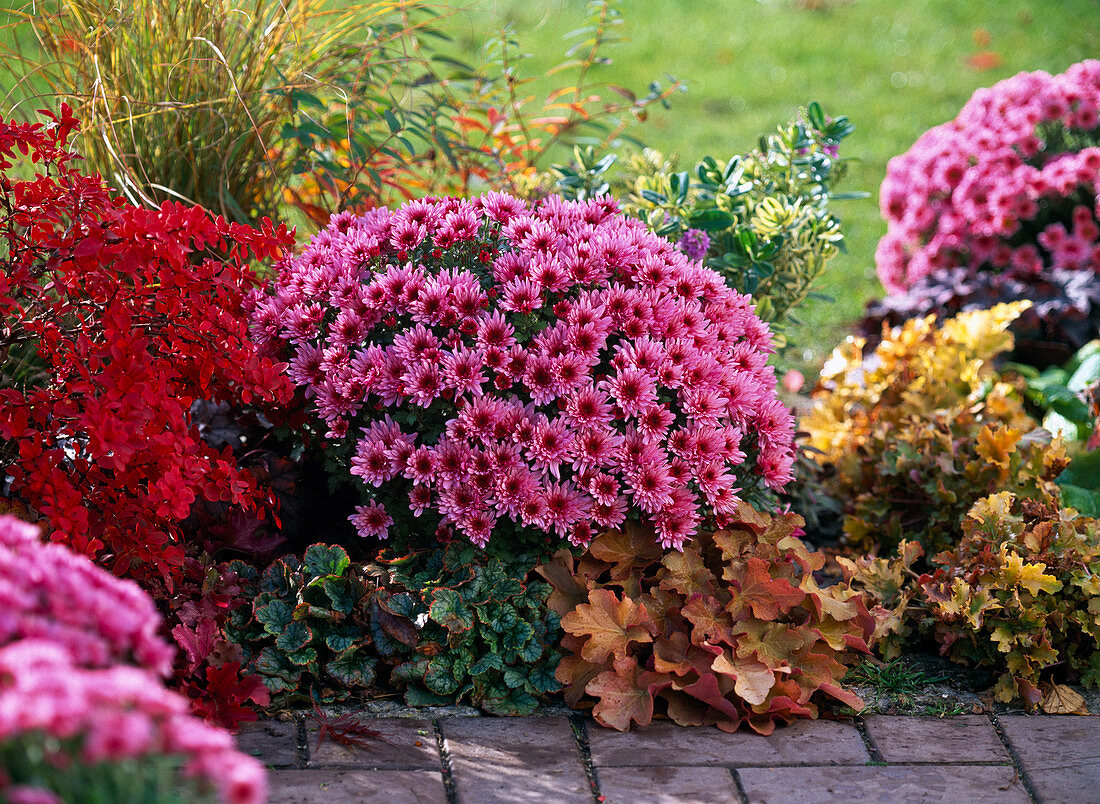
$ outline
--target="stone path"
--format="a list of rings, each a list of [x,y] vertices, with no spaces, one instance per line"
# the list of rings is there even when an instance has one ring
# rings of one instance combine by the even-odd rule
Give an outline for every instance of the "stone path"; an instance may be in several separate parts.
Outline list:
[[[1100,801],[1100,717],[1001,715],[937,717],[872,715],[854,720],[799,722],[765,737],[749,733],[726,734],[712,728],[679,728],[663,722],[622,735],[579,717],[484,718],[468,717],[362,719],[379,734],[365,748],[347,747],[329,738],[318,744],[316,723],[308,718],[246,724],[239,739],[240,747],[270,765],[271,803],[384,802],[388,804],[493,804],[497,802],[541,802],[721,804],[737,802],[1036,802],[1042,804]]]

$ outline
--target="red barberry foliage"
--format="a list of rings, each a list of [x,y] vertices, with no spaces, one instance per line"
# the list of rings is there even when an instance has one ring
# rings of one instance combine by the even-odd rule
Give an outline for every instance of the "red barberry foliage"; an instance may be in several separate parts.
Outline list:
[[[51,537],[104,562],[118,574],[137,578],[154,591],[161,584],[171,591],[181,573],[189,536],[185,522],[196,501],[222,502],[244,511],[264,510],[275,498],[237,463],[230,448],[219,451],[204,443],[190,415],[195,401],[207,400],[271,410],[291,400],[293,391],[280,365],[259,353],[250,341],[245,306],[257,279],[249,261],[276,258],[292,243],[292,233],[266,219],[258,229],[211,218],[203,209],[169,202],[154,210],[137,208],[112,195],[100,177],[81,174],[68,144],[78,125],[68,106],[44,124],[0,123],[0,312],[0,468],[13,478],[10,491],[48,521]],[[25,180],[26,168],[28,161],[37,175]]]

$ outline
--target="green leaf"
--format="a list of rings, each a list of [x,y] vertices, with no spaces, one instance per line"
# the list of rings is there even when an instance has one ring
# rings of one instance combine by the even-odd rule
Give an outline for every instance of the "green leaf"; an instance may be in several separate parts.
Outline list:
[[[467,606],[461,599],[458,593],[451,589],[439,589],[434,592],[429,612],[429,616],[432,620],[446,628],[450,633],[459,633],[472,627],[474,622],[474,611]]]
[[[733,225],[736,220],[730,213],[720,209],[712,208],[694,211],[688,218],[688,227],[708,231],[718,231],[726,229]]]
[[[308,645],[313,638],[313,631],[304,623],[297,620],[288,624],[282,632],[276,638],[276,647],[288,654],[292,654]]]
[[[359,597],[355,580],[349,577],[342,577],[330,576],[321,580],[320,584],[332,605],[333,609],[345,615],[350,614],[356,607],[359,601]]]
[[[807,116],[811,124],[818,130],[824,129],[826,123],[825,116],[819,103],[815,101],[807,105]]]
[[[492,714],[500,716],[517,716],[528,715],[535,711],[538,704],[537,700],[524,690],[493,688],[487,690],[479,702],[482,708]]]
[[[1078,455],[1055,481],[1060,488],[1063,503],[1078,510],[1081,514],[1091,517],[1100,517],[1100,449]]]
[[[503,681],[510,689],[522,689],[526,684],[527,678],[526,674],[522,669],[514,667],[507,667],[503,673]]]
[[[255,613],[255,620],[262,625],[267,633],[276,636],[282,633],[293,620],[294,608],[290,603],[284,600],[276,600],[257,609]]]
[[[317,654],[315,649],[307,647],[294,652],[288,652],[286,655],[288,660],[293,664],[299,666],[305,666],[314,665],[317,660]]]
[[[424,676],[424,683],[430,692],[443,696],[451,695],[458,690],[460,684],[453,674],[453,666],[449,658],[444,654],[430,661],[427,671]]]
[[[548,666],[544,664],[532,667],[528,675],[528,681],[530,688],[539,694],[547,694],[559,691],[562,687],[561,683],[555,678],[556,662],[552,666]]]
[[[407,705],[415,707],[438,706],[448,705],[454,702],[453,696],[441,695],[434,694],[418,686],[407,688],[405,695],[405,701]]]
[[[314,544],[306,549],[303,559],[303,568],[311,577],[317,577],[342,574],[350,564],[350,559],[347,553],[342,547],[319,544]]]
[[[253,665],[256,672],[264,677],[281,678],[288,681],[296,682],[301,674],[300,670],[292,665],[284,654],[269,645],[263,649]]]
[[[504,669],[504,663],[500,656],[495,653],[491,652],[483,655],[470,667],[469,671],[471,676],[478,676],[492,670],[500,671]]]
[[[365,687],[370,685],[376,677],[375,667],[378,659],[370,655],[364,648],[349,648],[341,653],[326,665],[325,670],[333,678],[348,687]]]
[[[364,641],[367,635],[361,627],[344,624],[336,627],[325,636],[325,643],[328,648],[336,653],[346,650]]]

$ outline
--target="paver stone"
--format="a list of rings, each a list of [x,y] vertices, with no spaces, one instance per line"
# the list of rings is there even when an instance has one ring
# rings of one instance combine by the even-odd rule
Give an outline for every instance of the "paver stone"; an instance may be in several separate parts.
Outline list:
[[[238,749],[242,752],[254,756],[269,767],[294,767],[298,761],[297,736],[297,723],[293,721],[263,720],[241,724],[240,732],[236,739]]]
[[[649,804],[740,804],[733,777],[728,769],[715,767],[688,767],[684,766],[668,767],[623,767],[608,767],[598,772],[600,791],[605,797],[604,804],[635,804],[640,801]]]
[[[938,803],[949,804],[991,802],[998,804],[1029,804],[1030,799],[1013,766],[920,765],[895,766],[751,768],[737,771],[749,804],[834,804],[838,802],[928,804]]]
[[[795,764],[862,764],[868,762],[870,758],[862,739],[852,722],[846,721],[802,721],[779,727],[768,737],[741,730],[731,735],[713,727],[686,728],[664,721],[623,733],[597,726],[589,726],[588,733],[593,763],[599,768],[615,766],[637,766],[641,762],[651,761],[662,766],[686,765],[703,766],[743,766]]]
[[[318,747],[318,725],[311,721],[307,726],[307,740],[309,755],[308,768],[320,768],[430,769],[439,770],[441,765],[434,728],[430,721],[399,718],[362,719],[364,725],[377,732],[377,736],[365,736],[362,747],[344,745],[327,735]]]
[[[1019,757],[1024,770],[1043,804],[1055,804],[1062,802],[1077,804],[1100,800],[1100,717],[1068,716],[1039,716],[1013,715],[1000,717],[999,721],[1011,745]]]
[[[591,791],[569,721],[563,717],[517,717],[498,719],[474,718],[452,718],[441,721],[445,748],[449,754],[459,804],[490,804],[521,801],[525,804],[572,802],[591,804]]]
[[[441,771],[415,770],[284,770],[269,773],[270,804],[357,804],[361,802],[368,804],[446,804],[447,800]]]
[[[865,718],[868,734],[886,762],[942,762],[946,763],[989,762],[1011,762],[1011,757],[1001,742],[988,717],[981,715],[954,716],[950,717],[896,716],[872,715]]]

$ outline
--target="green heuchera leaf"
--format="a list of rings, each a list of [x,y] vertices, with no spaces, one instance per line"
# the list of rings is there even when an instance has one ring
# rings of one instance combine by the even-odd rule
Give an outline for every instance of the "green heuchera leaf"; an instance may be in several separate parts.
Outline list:
[[[460,683],[455,676],[452,662],[448,656],[444,655],[431,660],[423,679],[425,686],[433,693],[444,696],[452,695],[458,690]]]
[[[429,612],[429,617],[452,633],[468,630],[473,626],[475,616],[473,611],[463,602],[458,593],[450,589],[439,589],[434,592]]]
[[[530,689],[539,694],[546,694],[558,691],[562,688],[561,683],[556,679],[554,674],[558,664],[555,660],[552,667],[544,664],[532,667],[527,679]]]
[[[360,648],[349,648],[340,654],[326,665],[326,672],[335,679],[348,687],[365,687],[370,685],[376,677],[376,657],[371,656],[368,651]]]
[[[305,623],[298,621],[289,623],[283,631],[276,638],[276,647],[288,654],[292,654],[308,645],[313,638],[313,632]]]
[[[301,671],[289,662],[286,656],[272,647],[266,647],[261,652],[254,664],[254,668],[271,692],[276,693],[297,688],[301,676]]]
[[[415,661],[407,662],[397,666],[391,672],[391,681],[400,684],[411,685],[416,682],[420,682],[424,679],[431,661],[425,658]]]
[[[344,624],[335,628],[325,636],[325,645],[335,653],[339,653],[357,644],[366,640],[366,634],[362,627]]]
[[[314,544],[306,549],[303,559],[303,568],[311,577],[334,576],[340,576],[349,567],[350,559],[347,553],[342,547],[319,544]]]
[[[317,652],[314,648],[306,647],[294,652],[289,652],[286,654],[287,658],[292,664],[302,666],[305,671],[316,672]]]
[[[359,600],[357,585],[353,579],[341,577],[326,577],[321,581],[320,585],[335,611],[345,615],[350,614],[355,608]]]
[[[255,613],[255,618],[264,628],[266,632],[274,636],[278,636],[292,623],[294,615],[294,607],[288,602],[284,600],[275,600],[258,608]]]
[[[446,695],[436,695],[418,686],[408,688],[405,694],[405,700],[407,705],[417,707],[447,705],[453,703],[455,697]]]
[[[516,716],[529,715],[537,708],[538,702],[533,696],[522,690],[509,688],[502,686],[496,686],[486,690],[479,699],[478,703],[484,709],[492,714],[503,716]]]
[[[483,655],[471,666],[469,671],[472,676],[478,676],[487,672],[494,671],[502,671],[505,666],[501,657],[496,652],[490,652]]]

